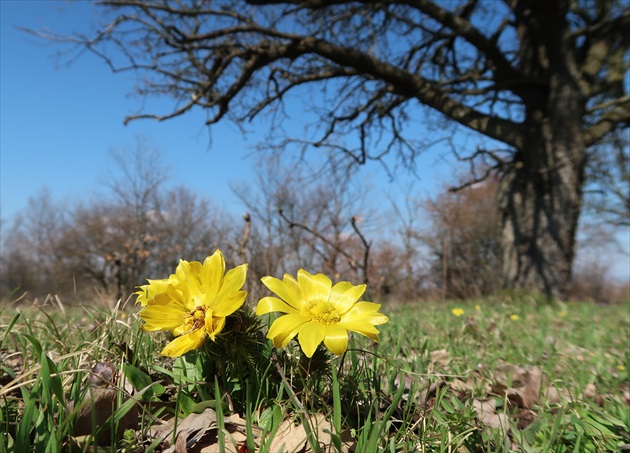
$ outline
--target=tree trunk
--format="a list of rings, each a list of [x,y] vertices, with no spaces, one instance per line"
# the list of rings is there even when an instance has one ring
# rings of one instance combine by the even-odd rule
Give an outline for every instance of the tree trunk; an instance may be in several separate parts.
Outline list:
[[[502,232],[503,264],[503,283],[506,288],[524,289],[554,297],[563,297],[570,281],[575,250],[576,232],[582,204],[586,151],[581,132],[584,103],[577,88],[570,78],[559,76],[552,80],[544,104],[528,110],[525,122],[529,129],[522,148],[517,151],[515,165],[502,176],[499,189],[499,204]]]

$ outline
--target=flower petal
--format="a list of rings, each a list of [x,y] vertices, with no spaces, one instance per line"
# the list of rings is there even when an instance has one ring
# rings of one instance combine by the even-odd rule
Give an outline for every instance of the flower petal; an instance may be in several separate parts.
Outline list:
[[[256,310],[256,315],[261,315],[272,312],[293,313],[299,313],[299,311],[292,306],[280,299],[273,297],[265,297],[260,300],[257,305]]]
[[[311,321],[302,326],[299,332],[298,339],[303,352],[307,357],[311,358],[318,346],[324,338],[326,333],[326,326],[316,321]]]
[[[169,298],[179,305],[185,308],[190,311],[190,310],[194,309],[194,302],[188,298],[186,294],[182,290],[183,284],[178,282],[177,287],[171,284],[167,288],[167,294]]]
[[[261,279],[264,285],[287,303],[299,311],[304,306],[304,300],[298,283],[296,279],[285,273],[283,280],[268,276]]]
[[[378,341],[378,336],[379,332],[374,326],[374,325],[368,322],[355,322],[351,321],[349,322],[340,322],[337,326],[348,330],[349,331],[353,331],[368,337],[374,341]]]
[[[247,264],[243,264],[229,270],[225,275],[222,282],[221,287],[217,295],[217,299],[221,299],[234,293],[239,292],[245,283],[248,266]]]
[[[169,284],[176,283],[176,277],[173,273],[168,279],[146,280],[150,283],[138,287],[138,291],[134,293],[138,295],[136,302],[141,304],[142,306],[146,306],[150,301],[161,295],[165,296]]]
[[[382,305],[371,302],[360,301],[354,304],[351,311],[346,314],[352,316],[356,316],[361,314],[370,313],[377,313],[381,306]]]
[[[146,331],[167,330],[172,330],[182,325],[188,313],[179,304],[169,304],[165,305],[149,305],[144,308],[138,313],[139,317],[145,321],[141,328]]]
[[[328,301],[329,299],[332,287],[332,282],[328,277],[322,274],[312,275],[303,269],[298,270],[298,281],[304,300],[309,301],[315,300],[322,301]]]
[[[340,285],[347,282],[340,282],[334,286],[331,293],[330,300],[335,306],[338,312],[342,315],[352,308],[355,303],[356,303],[366,290],[366,285],[358,285],[356,286],[352,285],[344,291],[340,292],[345,286]]]
[[[348,323],[367,323],[373,325],[379,325],[387,323],[389,319],[388,317],[380,313],[362,313],[362,314],[350,316],[347,313],[340,321],[341,324]]]
[[[205,327],[206,331],[210,338],[214,341],[216,335],[220,333],[224,327],[226,322],[226,317],[220,317],[212,316],[210,309],[206,314],[205,321]]]
[[[199,347],[204,342],[206,335],[205,329],[198,329],[190,333],[182,335],[176,338],[163,349],[161,353],[163,355],[173,357],[177,357]]]
[[[225,270],[225,263],[224,258],[220,250],[216,250],[213,255],[207,257],[204,261],[200,275],[205,294],[205,300],[211,303],[216,297],[220,289]]]
[[[219,300],[218,298],[213,311],[215,317],[224,317],[229,315],[233,313],[240,308],[243,304],[247,295],[247,291],[239,291],[228,295]]]
[[[326,332],[325,336],[324,341],[325,346],[333,353],[338,356],[342,354],[347,350],[348,344],[348,331],[345,329],[336,325],[326,326]]]
[[[273,322],[267,334],[267,338],[273,339],[275,347],[279,347],[278,342],[284,343],[283,346],[287,344],[289,340],[285,339],[289,336],[294,336],[298,331],[300,326],[308,321],[308,319],[302,315],[297,313],[292,313],[280,317]],[[280,337],[277,342],[276,337]]]
[[[301,324],[290,331],[283,332],[273,337],[273,343],[275,347],[282,348],[286,347],[289,342],[298,334],[301,329],[305,324]]]

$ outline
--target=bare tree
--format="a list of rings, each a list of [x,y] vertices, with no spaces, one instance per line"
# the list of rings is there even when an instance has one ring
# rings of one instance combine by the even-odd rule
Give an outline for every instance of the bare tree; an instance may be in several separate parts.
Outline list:
[[[455,192],[446,190],[434,197],[426,199],[422,204],[430,217],[430,229],[421,237],[431,252],[434,281],[439,282],[445,298],[459,298],[463,299],[491,294],[500,288],[500,278],[497,272],[500,257],[499,230],[499,223],[495,206],[498,184],[494,178],[485,180]]]
[[[125,298],[147,278],[167,277],[182,258],[189,260],[202,260],[218,248],[226,248],[233,231],[230,216],[221,210],[214,208],[208,200],[183,187],[168,189],[164,186],[167,170],[158,151],[143,139],[137,139],[135,147],[113,153],[115,166],[106,183],[111,192],[76,204],[72,207],[54,202],[46,189],[29,200],[29,205],[16,216],[14,223],[7,228],[3,226],[0,275],[0,297],[5,297],[14,290],[27,291],[34,297],[53,293],[65,295],[72,293],[80,296],[93,294],[95,288],[113,299]]]
[[[373,255],[372,271],[375,275],[373,281],[378,282],[377,290],[385,296],[390,295],[402,301],[412,301],[428,296],[437,285],[430,279],[430,256],[427,260],[423,244],[423,225],[426,225],[426,215],[423,206],[418,200],[418,196],[413,193],[413,187],[408,187],[404,197],[398,200],[391,199],[391,211],[388,215],[389,221],[387,227],[394,229],[390,240],[380,240],[376,245]]]
[[[586,213],[594,217],[593,221],[605,224],[627,232],[630,227],[630,133],[614,136],[598,145],[598,148],[605,148],[604,150],[594,149],[591,158],[592,165],[588,167],[588,182],[586,200]]]
[[[218,248],[225,249],[234,233],[236,222],[229,213],[212,205],[209,199],[197,196],[193,191],[184,187],[175,187],[160,195],[156,201],[155,208],[149,215],[151,263],[146,275],[168,275],[175,269],[180,259],[203,261],[207,256],[211,254]]]
[[[296,166],[275,154],[272,158],[263,159],[259,166],[256,187],[246,183],[233,188],[251,213],[254,225],[250,242],[250,252],[248,258],[252,274],[270,275],[296,272],[298,268],[318,269],[336,279],[349,279],[353,281],[366,281],[369,277],[369,252],[371,244],[363,232],[363,217],[369,224],[374,222],[375,214],[369,207],[365,196],[369,193],[368,184],[359,184],[348,177],[341,165],[334,163],[317,177],[313,177],[314,171],[303,166]]]
[[[509,0],[489,2],[470,0],[443,2],[428,0],[251,0],[186,2],[173,0],[106,0],[99,2],[111,19],[90,36],[62,37],[102,56],[114,71],[138,70],[140,94],[172,97],[178,102],[172,111],[161,113],[147,112],[129,116],[126,121],[140,118],[169,119],[197,108],[208,109],[208,125],[228,118],[239,124],[267,111],[282,120],[285,98],[303,87],[314,85],[324,90],[311,100],[313,112],[320,115],[314,136],[295,138],[292,142],[337,150],[360,164],[394,151],[403,162],[410,162],[420,150],[408,130],[415,127],[413,113],[421,105],[455,123],[506,145],[504,150],[479,149],[473,156],[491,162],[491,171],[499,172],[503,284],[558,295],[563,292],[571,275],[578,221],[582,206],[587,150],[629,122],[630,97],[624,94],[623,81],[630,62],[625,56],[630,39],[630,11],[623,0]]]
[[[10,226],[3,228],[0,258],[0,297],[4,297],[16,291],[21,292],[28,291],[33,298],[70,289],[73,285],[72,272],[68,271],[70,264],[58,251],[57,247],[69,225],[69,208],[63,204],[54,201],[48,189],[44,188],[38,194],[29,198],[27,206],[15,216]]]

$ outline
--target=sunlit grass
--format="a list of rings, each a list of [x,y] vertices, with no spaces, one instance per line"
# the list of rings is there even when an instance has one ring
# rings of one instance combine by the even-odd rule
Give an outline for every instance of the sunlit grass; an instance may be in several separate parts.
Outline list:
[[[149,334],[140,330],[136,307],[124,302],[111,309],[89,306],[69,307],[57,302],[43,307],[4,304],[0,312],[0,428],[0,451],[63,451],[73,446],[82,449],[97,443],[95,433],[76,434],[80,413],[90,406],[89,371],[98,362],[112,363],[123,376],[114,388],[115,403],[99,439],[107,435],[108,451],[159,451],[163,446],[151,429],[159,424],[158,419],[184,421],[189,414],[207,414],[206,409],[216,409],[216,423],[199,443],[219,442],[229,451],[274,451],[275,443],[289,427],[304,426],[304,440],[297,443],[316,451],[501,451],[508,449],[531,451],[615,451],[630,442],[629,382],[630,358],[627,346],[630,323],[630,305],[546,304],[526,296],[452,302],[385,305],[382,310],[391,319],[381,329],[379,344],[354,336],[346,354],[332,359],[319,349],[310,361],[301,356],[298,346],[274,353],[267,342],[269,364],[261,375],[247,376],[236,385],[214,381],[204,383],[191,362],[163,357],[158,353],[169,340],[168,334]],[[234,428],[242,418],[244,425],[241,434]],[[233,399],[224,392],[227,385],[232,385]],[[116,429],[132,420],[133,429]],[[176,435],[165,440],[175,442]]]

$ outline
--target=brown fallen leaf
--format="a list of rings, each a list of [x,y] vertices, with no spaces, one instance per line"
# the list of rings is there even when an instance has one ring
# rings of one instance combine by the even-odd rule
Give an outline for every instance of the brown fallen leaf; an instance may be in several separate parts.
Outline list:
[[[247,445],[247,422],[237,414],[233,414],[224,420],[225,445],[222,449],[217,438],[216,431],[212,432],[211,434],[200,440],[196,447],[189,451],[192,453],[241,453],[238,447]],[[261,429],[255,426],[252,426],[253,433],[255,441],[260,438]]]
[[[423,387],[418,390],[417,395],[416,404],[420,407],[427,409],[432,407],[435,402],[435,398],[438,391],[447,384],[442,378],[438,381],[430,383],[426,383]]]
[[[507,396],[510,402],[522,408],[529,409],[538,404],[540,400],[541,396],[548,402],[553,403],[560,403],[565,398],[557,389],[547,382],[548,381],[539,367],[534,367],[523,368],[509,364],[505,364],[496,370],[494,378],[494,382],[491,388],[492,393],[501,396]]]
[[[446,366],[451,360],[450,354],[445,349],[441,349],[430,352],[430,357],[432,364],[438,364],[442,366]]]
[[[280,426],[270,446],[269,451],[274,452],[279,451],[288,452],[311,452],[312,448],[308,441],[306,431],[302,424],[295,425],[294,419],[286,419]],[[317,439],[321,451],[333,453],[337,451],[333,444],[331,434],[335,431],[332,425],[323,414],[317,414],[309,417],[309,423],[314,435]],[[342,453],[347,453],[353,451],[355,443],[349,431],[345,431],[340,434],[342,445]]]
[[[585,386],[585,387],[583,391],[583,397],[593,399],[596,395],[596,388],[594,384],[590,383]]]
[[[283,451],[288,453],[301,451],[305,448],[307,441],[306,432],[301,424],[296,425],[292,419],[286,419],[279,427],[269,449],[270,452]]]
[[[208,430],[216,427],[216,414],[213,409],[208,408],[200,413],[191,413],[187,417],[178,419],[173,418],[161,424],[153,425],[149,428],[149,435],[154,438],[163,440],[167,448],[162,451],[171,453],[175,452],[186,451],[197,443]],[[175,445],[171,443],[175,429],[177,430]]]
[[[496,429],[500,429],[505,433],[509,432],[510,428],[508,418],[504,413],[497,414],[496,409],[496,403],[495,399],[483,400],[475,398],[473,401],[473,406],[475,409],[479,421],[486,426]]]
[[[523,373],[522,380],[523,385],[518,388],[513,388],[508,390],[507,395],[509,399],[520,407],[529,408],[538,403],[539,395],[542,384],[542,371],[537,367],[531,367]]]
[[[453,380],[448,383],[451,388],[456,391],[461,392],[467,392],[472,390],[473,389],[473,385],[471,381],[469,380],[465,382],[457,378],[454,378]]]

